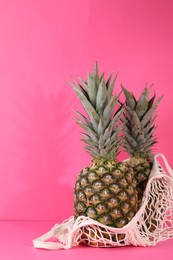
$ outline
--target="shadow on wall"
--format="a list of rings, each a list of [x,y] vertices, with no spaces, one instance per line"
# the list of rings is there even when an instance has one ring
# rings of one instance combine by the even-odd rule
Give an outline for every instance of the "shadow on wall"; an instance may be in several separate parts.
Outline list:
[[[14,107],[14,112],[9,117],[9,121],[13,129],[13,133],[11,136],[10,155],[9,155],[11,163],[8,170],[13,169],[10,174],[15,174],[14,193],[13,199],[6,204],[4,211],[5,219],[42,220],[60,220],[68,217],[73,214],[73,182],[69,178],[69,171],[71,167],[70,162],[70,156],[74,146],[70,140],[73,135],[73,131],[75,122],[71,119],[72,101],[69,97],[66,100],[68,88],[54,96],[45,97],[41,88],[37,87],[36,92],[33,96],[24,94],[21,101],[13,101]]]

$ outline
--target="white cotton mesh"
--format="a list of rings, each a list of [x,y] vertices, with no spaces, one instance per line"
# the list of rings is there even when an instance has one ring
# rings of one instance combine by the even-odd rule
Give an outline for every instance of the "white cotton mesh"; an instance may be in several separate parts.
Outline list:
[[[159,176],[153,178],[149,181],[141,208],[133,219],[125,227],[121,228],[114,228],[103,225],[87,217],[82,216],[77,218],[73,223],[71,231],[71,240],[72,245],[77,245],[83,243],[96,247],[112,247],[129,245],[140,246],[152,246],[159,242],[173,237],[173,180],[166,176]],[[68,238],[70,238],[61,232],[61,236],[58,236],[62,243],[67,243]],[[65,227],[64,232],[66,229],[66,234],[70,235]]]
[[[114,228],[106,226],[85,216],[81,216],[74,220],[74,216],[59,225],[55,225],[53,234],[62,245],[57,248],[69,248],[73,246],[76,246],[82,243],[95,247],[113,247],[130,245],[137,246],[155,246],[158,242],[173,238],[173,172],[162,154],[161,156],[164,160],[165,164],[170,176],[166,174],[156,159],[158,155],[157,155],[154,162],[149,181],[148,181],[144,195],[141,207],[134,217],[127,225],[122,228]]]

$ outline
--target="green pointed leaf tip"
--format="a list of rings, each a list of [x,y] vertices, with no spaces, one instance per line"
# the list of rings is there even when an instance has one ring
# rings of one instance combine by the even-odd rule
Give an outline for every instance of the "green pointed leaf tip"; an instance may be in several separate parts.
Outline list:
[[[122,89],[122,90],[124,93],[126,101],[126,105],[129,106],[133,111],[135,109],[137,101],[136,100],[133,94],[132,94],[125,88],[121,85]]]
[[[85,123],[93,130],[94,130],[93,126],[89,120],[83,115],[78,111],[77,110],[73,110],[73,112],[77,114],[80,118],[82,118]],[[76,117],[75,118],[76,120]]]
[[[72,86],[72,87],[78,97],[81,99],[80,97],[83,96],[87,97],[85,98],[89,100],[88,94],[87,93],[83,87],[78,83],[76,81],[76,85],[71,82],[68,83]]]
[[[94,78],[99,78],[99,77],[98,74],[99,76],[98,67],[98,63],[97,60],[94,66]]]
[[[115,84],[118,74],[118,72],[111,83],[110,81],[109,87],[108,85],[107,87],[108,95],[108,99],[111,99],[109,98],[113,95],[113,91]]]
[[[78,77],[78,79],[82,84],[85,88],[87,91],[88,86],[87,82],[86,82],[80,77]],[[79,84],[79,83],[78,82],[78,84]]]
[[[107,89],[108,89],[111,82],[112,76],[112,74],[110,74],[110,75],[107,81],[106,80],[106,85]]]
[[[156,96],[156,94],[154,90],[154,95],[153,96],[149,101],[148,107],[151,108],[155,100]]]
[[[156,101],[148,110],[144,116],[141,121],[142,128],[146,127],[149,121],[152,119],[158,105],[161,101],[163,97],[164,96],[160,96]]]
[[[97,88],[96,80],[93,75],[89,72],[88,75],[88,85],[87,92],[89,96],[90,101],[94,108],[95,108],[96,104],[97,89],[98,87]]]
[[[148,108],[148,100],[149,92],[147,88],[143,88],[145,89],[143,90],[141,95],[140,96],[138,102],[137,100],[137,104],[135,110],[140,120],[143,116],[144,116]]]
[[[101,117],[103,115],[103,111],[106,103],[107,98],[107,94],[106,85],[104,79],[102,79],[101,83],[99,85],[97,94],[96,99],[96,110]]]

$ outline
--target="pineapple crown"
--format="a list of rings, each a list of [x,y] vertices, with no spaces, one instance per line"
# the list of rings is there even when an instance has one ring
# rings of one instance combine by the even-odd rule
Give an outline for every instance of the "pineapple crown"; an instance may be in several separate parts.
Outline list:
[[[88,79],[86,83],[82,78],[78,77],[78,81],[74,80],[68,83],[73,87],[76,94],[80,100],[88,116],[87,117],[77,111],[75,111],[78,116],[76,119],[77,123],[86,131],[81,135],[83,135],[82,140],[86,144],[85,149],[94,159],[105,160],[114,160],[118,154],[121,146],[122,141],[120,135],[119,135],[122,129],[122,124],[118,126],[119,119],[123,112],[123,107],[121,107],[115,111],[115,108],[118,102],[121,93],[116,96],[113,92],[114,86],[117,76],[117,75],[112,79],[112,73],[109,77],[107,81],[105,80],[104,73],[99,77],[98,66],[96,62],[94,69],[94,74],[88,73]]]
[[[145,87],[142,92],[138,100],[136,100],[135,96],[122,86],[123,91],[125,96],[125,107],[124,118],[122,117],[121,119],[124,124],[123,129],[124,137],[124,147],[127,152],[134,157],[148,158],[152,158],[153,152],[153,146],[157,143],[157,139],[154,134],[156,127],[154,123],[158,113],[157,113],[156,109],[161,100],[162,100],[163,96],[160,96],[155,102],[156,96],[155,92],[151,99],[149,96],[151,87],[149,88]]]

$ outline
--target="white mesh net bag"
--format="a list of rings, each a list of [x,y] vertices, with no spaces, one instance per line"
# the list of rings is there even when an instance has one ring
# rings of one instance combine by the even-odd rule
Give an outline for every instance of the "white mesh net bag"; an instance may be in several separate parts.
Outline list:
[[[55,250],[63,248],[68,249],[79,244],[84,243],[94,247],[113,247],[130,245],[137,246],[155,246],[158,242],[173,238],[173,172],[168,163],[164,155],[158,153],[154,158],[153,167],[145,191],[141,207],[132,220],[127,225],[122,228],[114,228],[103,225],[102,224],[87,217],[81,216],[74,220],[73,216],[61,224],[57,224],[48,232],[42,236],[32,241],[35,248],[42,248]],[[165,171],[161,166],[158,161],[158,156],[163,159]],[[50,241],[50,237],[54,239],[54,241]]]

